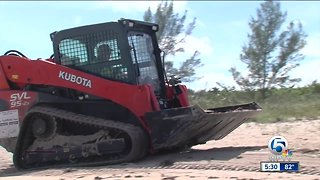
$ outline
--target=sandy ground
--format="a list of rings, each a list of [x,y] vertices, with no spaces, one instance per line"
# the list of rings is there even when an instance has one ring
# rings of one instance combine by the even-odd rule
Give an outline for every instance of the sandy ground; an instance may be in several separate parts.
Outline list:
[[[55,179],[59,180],[70,179],[75,179],[79,180],[88,179],[94,180],[107,179],[138,179],[142,180],[149,179],[177,180],[182,179],[282,179],[320,179],[320,120],[304,121],[280,123],[268,124],[246,123],[241,126],[226,137],[219,141],[210,141],[203,145],[196,146],[186,151],[178,153],[169,153],[150,156],[138,162],[110,166],[83,168],[49,169],[33,171],[17,171],[12,164],[12,155],[0,147],[0,179],[29,180],[43,179],[48,180]],[[267,148],[267,144],[270,138],[275,135],[282,135],[288,140],[289,148],[293,150],[293,156],[292,160],[300,162],[300,173],[295,173],[259,172],[259,162],[268,160],[271,154]]]

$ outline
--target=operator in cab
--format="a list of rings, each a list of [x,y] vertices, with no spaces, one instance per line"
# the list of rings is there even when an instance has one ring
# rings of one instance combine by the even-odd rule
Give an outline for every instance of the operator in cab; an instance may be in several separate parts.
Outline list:
[[[111,60],[110,59],[112,49],[110,48],[108,44],[104,44],[100,45],[97,49],[97,53],[96,62],[107,61]]]
[[[122,72],[122,70],[123,66],[120,64],[118,65],[109,66],[102,68],[102,69],[100,73],[102,75],[105,77],[113,78],[114,79],[122,80],[126,81],[128,79],[127,74],[126,72]],[[101,45],[97,47],[97,54],[96,58],[94,62],[103,62],[110,61],[111,54],[113,50],[110,48],[108,44],[101,44]]]

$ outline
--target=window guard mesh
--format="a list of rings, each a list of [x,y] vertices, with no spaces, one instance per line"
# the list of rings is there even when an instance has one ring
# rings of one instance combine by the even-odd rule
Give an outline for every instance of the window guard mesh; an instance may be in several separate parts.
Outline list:
[[[111,30],[105,30],[99,32],[91,33],[73,37],[62,40],[59,45],[60,61],[62,65],[74,67],[83,71],[100,76],[106,78],[115,79],[124,81],[128,81],[128,75],[127,68],[123,66],[121,59],[121,54],[118,42],[119,42],[119,34]],[[105,57],[99,57],[101,50],[98,49],[103,46],[100,45],[106,45],[110,48],[107,56],[105,52],[101,54]]]

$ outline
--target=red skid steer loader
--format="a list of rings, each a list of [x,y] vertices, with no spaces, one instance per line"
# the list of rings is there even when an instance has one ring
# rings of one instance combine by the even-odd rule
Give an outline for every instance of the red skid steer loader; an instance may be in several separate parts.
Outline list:
[[[17,50],[10,50],[0,57],[0,145],[13,153],[14,165],[19,169],[42,167],[73,166],[92,166],[128,162],[140,159],[147,155],[164,150],[177,149],[204,143],[210,140],[218,140],[223,138],[240,125],[260,112],[261,108],[255,102],[246,104],[202,110],[198,105],[189,105],[186,86],[181,84],[177,78],[167,79],[164,69],[164,63],[156,38],[157,24],[127,19],[120,19],[119,21],[83,26],[50,33],[54,54],[48,59],[31,60]]]

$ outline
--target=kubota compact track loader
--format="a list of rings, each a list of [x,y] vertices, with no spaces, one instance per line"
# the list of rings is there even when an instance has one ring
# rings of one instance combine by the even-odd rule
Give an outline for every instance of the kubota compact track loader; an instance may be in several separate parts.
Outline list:
[[[138,160],[147,155],[163,150],[187,147],[213,140],[220,140],[248,119],[256,115],[262,109],[254,103],[203,110],[197,105],[189,105],[186,86],[180,84],[179,80],[175,78],[167,79],[164,70],[164,64],[155,34],[158,29],[158,25],[129,19],[120,19],[119,21],[78,27],[52,33],[51,38],[53,45],[54,54],[51,58],[31,60],[18,51],[10,50],[0,57],[0,145],[13,153],[13,160],[16,167],[21,169],[38,167],[63,166],[83,166],[109,164]],[[108,54],[104,59],[98,58],[101,45],[109,48]]]

